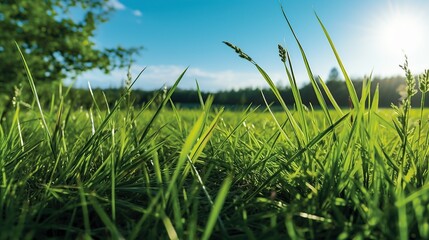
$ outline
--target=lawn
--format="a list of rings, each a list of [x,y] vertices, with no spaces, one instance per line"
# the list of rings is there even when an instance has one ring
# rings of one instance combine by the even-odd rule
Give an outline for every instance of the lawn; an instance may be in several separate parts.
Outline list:
[[[409,110],[406,126],[400,120],[404,109],[346,109],[341,113],[331,109],[326,116],[323,110],[307,110],[301,113],[296,109],[271,113],[266,106],[239,111],[228,111],[211,106],[211,98],[204,100],[200,110],[177,109],[167,98],[164,103],[145,105],[140,110],[129,106],[125,95],[110,111],[98,111],[96,105],[90,110],[71,109],[61,100],[52,105],[52,109],[44,109],[41,116],[36,104],[30,109],[15,106],[2,122],[0,130],[1,187],[0,192],[0,230],[2,238],[44,238],[64,236],[68,238],[201,238],[277,239],[290,238],[396,238],[400,236],[415,238],[429,237],[428,214],[429,189],[427,183],[428,111],[421,116],[418,109]]]

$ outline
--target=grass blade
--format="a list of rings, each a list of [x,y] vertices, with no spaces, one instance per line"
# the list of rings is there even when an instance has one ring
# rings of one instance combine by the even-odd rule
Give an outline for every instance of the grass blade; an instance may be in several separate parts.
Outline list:
[[[170,89],[159,106],[149,122],[146,126],[140,138],[139,143],[142,143],[143,141],[147,136],[150,129],[164,107],[171,97],[173,93],[176,89],[179,83],[183,77],[186,72],[188,68],[186,68],[181,74]]]
[[[307,72],[309,78],[315,93],[318,101],[325,115],[329,122],[329,124],[332,124],[332,121],[327,105],[321,92],[318,84],[314,78],[314,77],[304,50],[294,31],[290,22],[285,13],[283,8],[282,7],[282,12],[285,19],[289,27],[289,28],[293,35],[301,53],[302,58],[306,68]]]
[[[219,217],[221,210],[229,191],[230,187],[231,187],[232,179],[231,177],[227,177],[224,181],[218,193],[215,201],[211,211],[209,215],[208,219],[203,235],[201,239],[205,240],[209,239],[213,231],[216,222]]]
[[[28,66],[24,56],[17,42],[15,42],[17,48],[20,54],[25,70],[26,71],[28,80],[35,99],[39,110],[41,119],[43,124],[45,133],[46,133],[48,142],[50,142],[51,136],[48,126],[45,119],[40,101],[38,96],[36,87],[35,86],[34,80],[32,76],[31,72]]]
[[[345,68],[339,55],[331,38],[329,34],[318,15],[316,13],[316,16],[320,24],[329,43],[338,63],[343,74],[350,97],[353,104],[353,107],[357,109],[359,108],[359,100],[356,91],[352,82]]]
[[[103,209],[100,205],[100,204],[96,199],[95,197],[90,195],[89,198],[91,205],[94,209],[103,223],[104,223],[107,229],[110,232],[113,239],[125,239],[121,234],[116,227],[116,226],[112,220],[108,217],[108,215]]]

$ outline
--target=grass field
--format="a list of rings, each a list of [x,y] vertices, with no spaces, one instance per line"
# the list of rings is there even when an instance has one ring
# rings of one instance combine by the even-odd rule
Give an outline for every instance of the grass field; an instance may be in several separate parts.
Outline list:
[[[67,90],[63,89],[47,110],[38,106],[37,89],[28,69],[30,86],[35,96],[35,101],[28,105],[21,102],[17,92],[12,108],[2,110],[3,116],[0,123],[0,239],[58,238],[75,239],[105,238],[120,239],[284,239],[429,239],[429,186],[428,182],[429,112],[418,106],[410,107],[410,100],[416,90],[414,80],[407,63],[403,64],[407,88],[400,106],[389,109],[378,109],[378,92],[370,96],[370,79],[364,83],[362,96],[357,96],[332,42],[326,33],[343,73],[349,92],[352,106],[349,110],[336,107],[335,100],[320,78],[320,89],[307,64],[310,79],[319,98],[320,111],[302,105],[287,53],[280,45],[279,51],[292,87],[296,103],[295,107],[287,106],[278,98],[283,110],[279,112],[271,112],[269,105],[237,112],[212,107],[212,98],[200,99],[200,110],[177,109],[169,98],[181,80],[181,75],[173,87],[158,101],[150,102],[136,110],[126,93],[107,111],[98,110],[103,103],[97,102],[89,110],[73,109],[68,106]],[[265,71],[236,46],[226,43],[242,57],[255,66],[278,97],[278,91]],[[428,90],[428,72],[418,78],[418,89],[424,93]],[[335,108],[328,109],[325,101],[330,101]],[[327,100],[322,97],[322,91],[328,95]]]

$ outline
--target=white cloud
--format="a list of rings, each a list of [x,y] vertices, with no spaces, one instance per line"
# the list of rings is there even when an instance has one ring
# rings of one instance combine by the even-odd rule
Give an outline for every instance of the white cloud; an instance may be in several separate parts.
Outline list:
[[[107,6],[117,10],[122,10],[126,9],[126,6],[123,4],[118,0],[110,0],[107,2]]]
[[[261,76],[256,72],[247,72],[228,70],[214,71],[191,67],[187,71],[179,85],[179,88],[188,89],[196,89],[196,80],[203,91],[209,91],[213,92],[221,90],[232,89],[237,89],[249,87],[264,87],[266,84]],[[149,66],[143,74],[142,79],[140,83],[136,83],[136,87],[142,87],[154,84],[158,88],[165,84],[171,86],[184,70],[187,67],[174,65],[159,65],[157,66]]]
[[[134,10],[133,13],[133,15],[138,17],[142,16],[142,12],[138,10]]]
[[[196,89],[196,80],[202,91],[206,91],[215,92],[221,90],[239,89],[248,87],[257,88],[264,88],[269,86],[256,70],[248,72],[229,70],[214,71],[190,67],[179,84],[179,88],[186,89]],[[156,65],[154,66],[148,66],[134,85],[134,88],[149,90],[157,89],[161,88],[164,84],[171,87],[186,67],[175,65]],[[88,80],[93,88],[102,87],[100,88],[119,87],[123,86],[127,73],[127,69],[122,69],[113,71],[107,75],[97,70],[91,71],[79,76],[75,85],[76,87],[87,88]],[[283,84],[285,83],[284,76],[280,73],[271,73],[270,76],[275,83],[281,80]],[[135,64],[131,69],[133,80],[144,67]]]

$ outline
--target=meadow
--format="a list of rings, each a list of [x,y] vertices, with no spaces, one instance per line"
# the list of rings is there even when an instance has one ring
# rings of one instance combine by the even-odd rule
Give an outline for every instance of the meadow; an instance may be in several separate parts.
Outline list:
[[[50,108],[41,107],[36,83],[32,78],[30,67],[23,60],[35,101],[27,103],[21,101],[19,90],[15,93],[13,106],[1,110],[0,129],[0,239],[60,238],[71,239],[109,238],[114,239],[386,239],[429,239],[429,179],[428,172],[429,130],[428,111],[421,106],[411,106],[411,100],[417,90],[422,92],[422,104],[429,87],[428,71],[415,79],[409,70],[407,61],[402,65],[406,79],[406,87],[401,104],[388,109],[378,109],[379,93],[370,94],[371,78],[364,82],[362,94],[358,96],[327,32],[321,24],[335,54],[344,77],[351,103],[350,109],[341,109],[324,83],[320,78],[321,89],[314,79],[302,48],[302,55],[321,108],[317,110],[303,105],[286,49],[279,45],[279,53],[292,88],[296,105],[290,106],[285,104],[268,74],[242,50],[230,43],[225,43],[241,57],[250,62],[267,82],[281,106],[281,111],[272,111],[269,102],[265,106],[249,107],[243,111],[231,111],[212,106],[213,97],[200,98],[200,108],[191,110],[178,108],[170,98],[186,71],[180,76],[172,87],[138,108],[134,107],[129,93],[133,83],[130,78],[127,90],[112,107],[96,100],[88,110],[69,106],[68,87],[59,86],[58,97],[50,99]],[[335,107],[327,108],[327,100]]]

